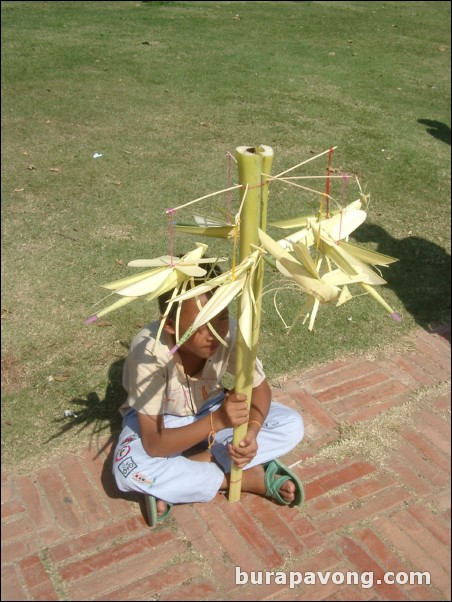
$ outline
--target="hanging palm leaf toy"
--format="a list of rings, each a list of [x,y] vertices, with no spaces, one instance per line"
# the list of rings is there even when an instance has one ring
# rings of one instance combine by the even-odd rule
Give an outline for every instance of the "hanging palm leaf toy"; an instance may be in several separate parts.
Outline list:
[[[345,191],[348,175],[335,176],[331,170],[331,158],[336,146],[314,156],[274,176],[270,175],[274,151],[268,146],[263,145],[255,147],[237,147],[235,159],[238,167],[239,183],[231,187],[229,152],[228,185],[226,189],[211,193],[167,211],[170,219],[170,255],[148,260],[135,260],[128,263],[130,267],[153,268],[102,286],[121,298],[88,318],[87,324],[141,297],[149,301],[174,288],[166,313],[176,303],[214,291],[200,311],[191,327],[180,339],[176,325],[176,343],[172,354],[202,325],[207,324],[214,334],[224,344],[209,322],[236,298],[238,299],[235,390],[251,399],[253,376],[258,344],[264,273],[264,259],[279,271],[290,285],[306,297],[298,315],[310,320],[307,328],[312,331],[320,305],[334,302],[337,307],[353,298],[348,287],[356,284],[381,305],[396,322],[402,319],[374,288],[386,283],[377,270],[377,266],[388,266],[398,259],[347,242],[349,235],[366,220],[366,199],[356,179],[360,192],[359,199],[345,206]],[[272,226],[296,231],[277,241],[266,233],[269,183],[280,182],[321,196],[318,214],[271,222]],[[198,242],[195,249],[178,258],[172,255],[173,225],[179,231],[199,236],[231,239],[234,244],[231,269],[199,285],[188,288],[188,282],[207,275],[203,264],[227,260],[215,257],[203,258],[209,246]],[[225,220],[195,214],[195,224],[183,224],[174,221],[174,214],[183,208],[224,193],[228,193],[228,206]],[[328,153],[327,176],[290,176],[286,174]],[[242,470],[232,465],[229,502],[240,500]],[[341,204],[329,193],[332,178],[343,178]],[[326,180],[326,191],[322,192],[299,183],[306,178]],[[236,190],[240,191],[240,206],[232,222],[230,208],[230,193]],[[247,432],[247,423],[234,429],[233,443],[237,445]],[[331,202],[337,206],[333,211],[330,207]]]

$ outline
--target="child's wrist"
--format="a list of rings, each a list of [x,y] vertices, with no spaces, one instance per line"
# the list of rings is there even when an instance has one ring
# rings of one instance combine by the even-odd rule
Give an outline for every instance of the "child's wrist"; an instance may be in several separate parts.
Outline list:
[[[251,431],[256,432],[256,434],[258,434],[262,427],[262,425],[259,421],[255,420],[250,420],[248,423],[248,432]]]

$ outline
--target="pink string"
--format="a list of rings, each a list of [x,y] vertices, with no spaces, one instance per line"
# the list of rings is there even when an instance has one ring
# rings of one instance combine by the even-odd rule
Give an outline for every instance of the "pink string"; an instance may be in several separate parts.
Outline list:
[[[342,202],[346,201],[345,200],[346,193],[347,181],[349,176],[345,173],[346,174],[342,174],[343,181],[342,190]]]
[[[228,158],[228,167],[227,184],[227,188],[231,188],[231,162],[232,156],[230,152],[228,150],[227,154]],[[229,189],[227,197],[227,220],[229,224],[231,223],[230,216],[231,196],[231,192]]]
[[[167,210],[168,215],[169,213],[170,223],[169,227],[170,243],[170,255],[171,259],[170,262],[170,266],[173,267],[174,266],[173,259],[173,216],[175,212],[175,209],[171,208]]]
[[[341,196],[343,204],[345,200],[347,182],[348,176],[349,178],[348,174],[343,174],[342,176],[343,180],[342,189],[342,194]],[[341,208],[340,217],[339,232],[338,237],[338,241],[335,241],[338,245],[341,239],[341,234],[343,215],[343,211]]]

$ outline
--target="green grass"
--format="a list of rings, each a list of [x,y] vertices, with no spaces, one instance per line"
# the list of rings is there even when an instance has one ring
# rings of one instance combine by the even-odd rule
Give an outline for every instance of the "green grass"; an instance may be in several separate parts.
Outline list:
[[[139,301],[109,316],[110,327],[84,327],[83,322],[103,295],[101,285],[127,274],[127,261],[169,253],[168,220],[164,210],[227,186],[227,152],[240,145],[267,144],[275,149],[274,174],[335,145],[332,167],[358,176],[371,201],[366,222],[355,232],[354,241],[401,259],[384,272],[389,284],[381,294],[405,319],[399,325],[367,297],[360,297],[339,308],[325,307],[318,314],[315,335],[298,323],[288,338],[273,308],[273,296],[267,295],[259,354],[271,379],[348,353],[358,353],[397,341],[419,325],[425,328],[450,320],[450,2],[127,2],[2,2],[2,312],[3,458],[9,464],[46,454],[56,447],[79,443],[99,430],[118,429],[117,407],[123,395],[120,386],[121,365],[131,338],[141,326],[157,316],[156,306]],[[275,183],[270,190],[269,219],[283,219],[308,212],[319,203],[313,195]],[[288,324],[295,317],[299,296],[281,293],[277,302]],[[194,247],[195,238],[177,233],[174,251],[179,254]],[[325,174],[326,161],[320,158],[299,174]],[[198,211],[214,214],[225,198],[198,204]],[[231,254],[230,245],[211,239],[207,241],[213,253]],[[356,187],[348,185],[347,202],[356,199]],[[78,419],[63,419],[64,409],[74,410]],[[191,220],[191,211],[186,209],[180,219]]]

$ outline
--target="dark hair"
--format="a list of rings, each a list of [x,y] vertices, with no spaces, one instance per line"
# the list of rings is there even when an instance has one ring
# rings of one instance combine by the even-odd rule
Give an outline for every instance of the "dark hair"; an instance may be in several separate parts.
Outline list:
[[[193,288],[221,274],[222,273],[221,269],[217,263],[208,263],[204,264],[201,264],[201,267],[206,270],[206,274],[201,277],[195,277],[189,281],[189,288]],[[164,293],[157,298],[160,312],[162,316],[167,308],[167,304],[173,294],[174,289],[171,289]],[[177,308],[177,303],[172,306],[172,307],[166,319],[175,319]]]

